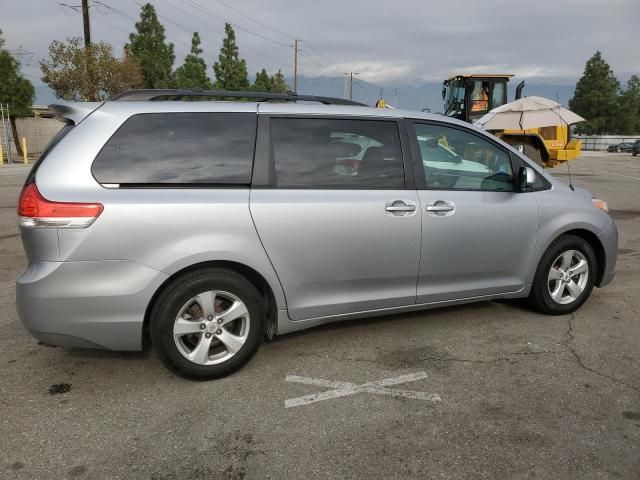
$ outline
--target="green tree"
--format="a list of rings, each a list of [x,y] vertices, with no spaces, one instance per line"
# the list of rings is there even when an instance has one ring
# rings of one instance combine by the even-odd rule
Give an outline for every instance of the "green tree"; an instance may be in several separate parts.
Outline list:
[[[194,32],[192,39],[191,53],[185,57],[184,64],[176,70],[175,75],[174,83],[177,88],[194,88],[211,89],[211,82],[207,75],[205,60],[199,56],[204,52],[200,47],[201,43],[200,37],[198,32]]]
[[[4,47],[4,40],[2,37],[2,30],[0,30],[0,103],[4,105],[8,104],[9,112],[9,118],[15,145],[19,156],[23,154],[16,126],[16,118],[20,118],[32,115],[31,107],[34,99],[34,88],[30,81],[22,76],[20,72],[20,64]]]
[[[101,101],[124,90],[141,87],[143,83],[141,70],[135,58],[125,52],[122,59],[115,58],[112,45],[105,42],[92,43],[89,48],[85,47],[81,37],[71,37],[66,42],[54,41],[49,45],[49,59],[41,61],[42,81],[52,89],[57,97],[69,101]]]
[[[271,78],[268,74],[264,67],[260,72],[256,73],[256,78],[251,88],[253,90],[259,92],[272,92],[272,87]]]
[[[620,95],[619,102],[619,115],[620,123],[617,133],[628,135],[640,134],[640,79],[638,75],[634,75],[628,80],[626,90]]]
[[[171,82],[171,75],[175,57],[174,52],[174,45],[165,41],[165,31],[157,16],[155,9],[149,2],[141,7],[140,21],[135,24],[136,32],[129,35],[130,43],[125,46],[126,50],[135,57],[141,67],[145,88],[167,88]]]
[[[246,63],[244,59],[239,59],[238,49],[236,41],[235,33],[231,25],[227,23],[225,26],[226,37],[223,41],[223,45],[220,51],[218,62],[215,62],[213,67],[215,74],[215,88],[225,90],[247,90],[249,86]]]
[[[285,81],[285,78],[280,69],[278,72],[271,77],[271,91],[277,93],[286,93],[289,89]]]
[[[595,134],[613,133],[619,123],[617,119],[618,111],[618,101],[619,83],[610,67],[602,57],[601,52],[597,51],[587,62],[583,75],[577,83],[574,96],[569,102],[569,108],[586,119],[588,121],[578,124],[577,129],[578,133]]]

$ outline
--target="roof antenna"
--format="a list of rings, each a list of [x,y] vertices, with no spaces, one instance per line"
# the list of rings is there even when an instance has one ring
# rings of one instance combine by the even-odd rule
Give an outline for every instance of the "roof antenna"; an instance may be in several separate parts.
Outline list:
[[[572,183],[572,179],[570,169],[570,164],[569,166],[570,161],[568,158],[566,161],[568,177],[569,181],[569,186],[572,191],[575,191],[574,187]],[[562,117],[562,116],[558,114],[559,117],[561,121],[561,126],[563,121],[566,125],[567,129],[566,138],[565,149],[569,142],[570,126]],[[558,105],[560,105],[559,99],[558,97],[558,93],[556,90],[556,100]],[[559,111],[559,106],[558,109]]]

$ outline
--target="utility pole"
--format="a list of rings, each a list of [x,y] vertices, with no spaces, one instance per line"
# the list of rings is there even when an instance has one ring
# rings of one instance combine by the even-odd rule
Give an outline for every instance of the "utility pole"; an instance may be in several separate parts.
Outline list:
[[[345,72],[344,74],[346,75],[349,81],[348,84],[348,99],[351,100],[353,99],[353,79],[354,75],[358,75],[361,73],[357,72]]]
[[[294,44],[294,86],[293,91],[294,89],[294,93],[297,93],[298,75],[298,39],[295,39]]]
[[[394,107],[397,107],[397,100],[398,92],[398,88],[395,88],[394,93]]]
[[[88,0],[82,0],[82,13],[83,17],[84,35],[84,40],[85,48],[89,49],[91,42],[90,33],[89,10]]]

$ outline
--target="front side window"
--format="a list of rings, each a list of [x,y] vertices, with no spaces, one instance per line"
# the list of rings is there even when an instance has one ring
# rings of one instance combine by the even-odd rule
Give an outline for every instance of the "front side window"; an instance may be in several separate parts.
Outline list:
[[[250,184],[257,120],[255,113],[198,113],[166,113],[140,114],[130,117],[107,142],[93,163],[92,172],[99,183],[107,184]]]
[[[272,118],[270,122],[277,187],[285,188],[328,189],[404,189],[404,170],[398,128],[396,123],[391,121],[309,118]]]
[[[504,104],[506,82],[496,81],[493,85],[493,89],[491,97],[491,110]]]
[[[427,188],[434,189],[446,189],[496,191],[514,191],[512,168],[509,155],[504,151],[478,136],[464,130],[439,125],[425,124],[415,124],[415,133],[421,157]]]

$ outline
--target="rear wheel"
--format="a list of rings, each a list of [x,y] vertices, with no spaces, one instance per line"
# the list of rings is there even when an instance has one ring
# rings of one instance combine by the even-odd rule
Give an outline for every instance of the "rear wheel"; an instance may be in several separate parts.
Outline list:
[[[258,349],[264,335],[264,309],[258,292],[250,282],[235,272],[222,269],[202,269],[178,278],[165,289],[156,302],[151,313],[151,335],[154,347],[165,365],[181,376],[199,379],[212,379],[222,377],[232,373],[248,362]]]
[[[524,154],[529,158],[539,165],[545,167],[543,162],[541,153],[539,149],[534,145],[530,142],[526,142],[524,145]]]
[[[593,249],[589,243],[582,238],[572,235],[565,235],[553,242],[542,257],[537,270],[529,298],[530,304],[538,310],[546,314],[557,315],[567,314],[575,311],[587,300],[593,288],[596,269],[596,258]]]

